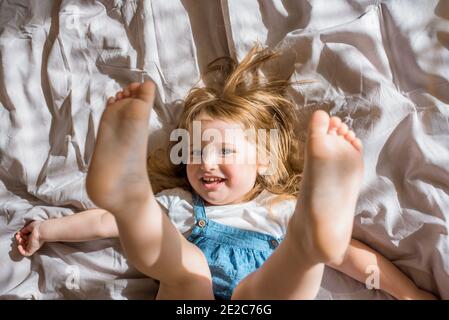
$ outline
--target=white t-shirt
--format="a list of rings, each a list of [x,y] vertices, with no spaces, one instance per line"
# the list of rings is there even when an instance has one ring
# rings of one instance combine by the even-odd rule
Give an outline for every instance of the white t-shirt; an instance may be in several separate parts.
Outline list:
[[[254,199],[248,202],[236,204],[217,206],[205,206],[206,217],[218,223],[237,228],[254,231],[271,235],[278,238],[286,234],[288,222],[294,212],[296,204],[296,200],[283,200],[271,205],[271,212],[268,207],[269,201],[278,195],[276,195],[264,190]],[[192,228],[195,223],[193,207],[193,198],[192,193],[181,188],[174,188],[161,191],[156,196],[156,200],[168,210],[168,214],[171,220],[182,234],[187,238],[191,233]]]

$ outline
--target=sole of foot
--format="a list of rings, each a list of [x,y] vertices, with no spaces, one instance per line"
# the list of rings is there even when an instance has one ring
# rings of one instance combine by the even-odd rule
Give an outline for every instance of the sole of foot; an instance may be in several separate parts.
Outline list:
[[[97,205],[107,210],[112,210],[124,206],[129,202],[147,198],[151,188],[147,174],[146,166],[148,135],[148,125],[150,113],[153,106],[155,94],[155,86],[153,82],[149,81],[142,83],[132,83],[122,91],[118,92],[115,97],[109,98],[107,105],[100,121],[97,137],[86,181],[86,189],[91,200]]]
[[[364,168],[362,155],[363,151],[362,143],[350,129],[337,117],[330,117],[325,111],[319,110],[313,113],[310,123],[306,147],[306,156],[302,183],[296,212],[288,229],[299,237],[304,249],[316,258],[319,262],[339,264],[344,257],[352,235],[352,229],[356,203],[359,195]]]

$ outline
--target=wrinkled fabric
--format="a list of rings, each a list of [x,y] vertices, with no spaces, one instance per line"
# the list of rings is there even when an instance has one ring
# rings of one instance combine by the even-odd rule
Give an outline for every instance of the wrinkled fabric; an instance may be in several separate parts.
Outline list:
[[[84,184],[99,122],[107,98],[129,82],[152,78],[158,86],[157,104],[151,114],[149,150],[163,147],[181,111],[181,100],[211,60],[224,55],[241,58],[256,41],[283,50],[279,61],[274,67],[283,74],[293,73],[293,80],[315,80],[307,83],[292,85],[291,92],[297,104],[298,122],[296,129],[302,142],[312,111],[321,108],[341,117],[363,140],[365,169],[364,181],[355,214],[354,236],[383,254],[424,289],[449,299],[449,243],[448,238],[449,182],[449,5],[447,1],[371,0],[352,1],[234,0],[77,1],[71,0],[49,1],[2,0],[0,4],[0,292],[1,298],[22,299],[102,298],[111,299],[155,298],[157,284],[129,266],[117,239],[110,239],[85,243],[49,243],[30,258],[22,258],[15,248],[13,236],[28,220],[63,217],[95,206],[86,195]],[[390,297],[327,267],[318,299],[366,299]]]

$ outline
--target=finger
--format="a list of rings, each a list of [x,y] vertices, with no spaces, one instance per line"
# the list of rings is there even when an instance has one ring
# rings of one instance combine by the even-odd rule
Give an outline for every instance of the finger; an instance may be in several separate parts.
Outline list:
[[[23,238],[20,234],[17,234],[15,238],[17,243],[21,243],[24,239]]]
[[[24,256],[28,256],[28,254],[22,245],[19,245],[18,248],[18,250],[20,253],[21,254]]]

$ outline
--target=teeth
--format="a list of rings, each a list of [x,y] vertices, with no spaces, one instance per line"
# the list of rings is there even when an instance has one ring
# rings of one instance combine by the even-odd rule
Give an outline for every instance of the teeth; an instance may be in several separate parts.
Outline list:
[[[209,182],[214,182],[222,180],[223,179],[217,178],[203,178],[204,181]]]

